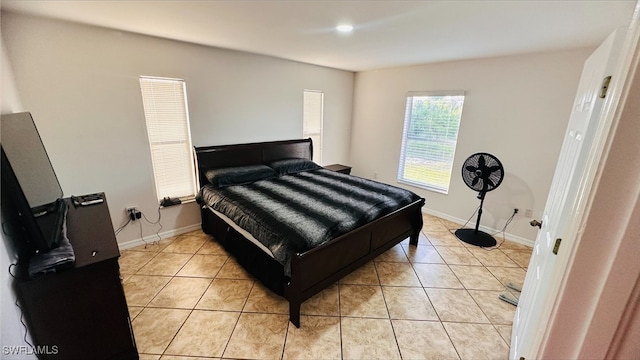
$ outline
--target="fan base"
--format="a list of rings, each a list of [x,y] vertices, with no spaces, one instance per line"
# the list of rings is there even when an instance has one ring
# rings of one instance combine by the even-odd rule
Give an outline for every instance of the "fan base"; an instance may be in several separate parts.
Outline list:
[[[496,245],[497,241],[490,235],[482,231],[473,229],[459,229],[455,231],[456,237],[462,241],[474,245],[482,247],[492,247]]]

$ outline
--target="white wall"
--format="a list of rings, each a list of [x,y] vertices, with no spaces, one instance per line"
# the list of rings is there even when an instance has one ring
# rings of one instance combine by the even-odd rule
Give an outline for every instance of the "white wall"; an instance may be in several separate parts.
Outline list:
[[[115,228],[123,221],[125,207],[136,206],[152,220],[157,219],[157,206],[138,78],[142,75],[182,78],[186,80],[193,142],[194,146],[302,138],[302,93],[305,88],[325,91],[324,159],[327,163],[348,161],[354,73],[261,56],[99,28],[9,13],[2,13],[2,32],[12,64],[18,91],[25,110],[32,113],[65,194],[69,196],[101,191],[106,193]],[[198,226],[200,217],[196,203],[191,203],[162,210],[163,231]],[[129,226],[117,237],[120,243],[140,238],[139,227]],[[158,229],[145,226],[143,236],[151,236]]]
[[[460,171],[463,161],[470,155],[477,152],[487,152],[496,155],[504,165],[506,174],[500,187],[487,194],[481,224],[494,229],[501,229],[515,207],[522,211],[508,230],[514,240],[533,243],[537,230],[529,226],[524,214],[524,209],[532,209],[534,217],[539,218],[544,207],[584,61],[593,48],[562,52],[501,57],[396,68],[356,73],[351,146],[351,162],[354,174],[371,178],[377,173],[378,180],[408,188],[426,198],[425,211],[456,221],[466,221],[479,204],[475,193],[462,182]],[[464,90],[466,94],[449,194],[445,195],[397,183],[396,179],[400,152],[406,95],[408,91],[435,91],[440,90]]]

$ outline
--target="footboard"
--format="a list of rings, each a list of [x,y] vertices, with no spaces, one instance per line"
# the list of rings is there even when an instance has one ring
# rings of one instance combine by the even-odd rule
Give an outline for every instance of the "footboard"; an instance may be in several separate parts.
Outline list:
[[[423,224],[421,209],[424,204],[425,200],[421,199],[357,229],[330,241],[318,247],[292,257],[291,264],[291,281],[285,285],[284,293],[290,305],[290,320],[296,327],[300,327],[300,307],[302,302],[316,294],[348,274],[391,248],[406,238],[410,236],[412,245],[417,245],[419,233]]]

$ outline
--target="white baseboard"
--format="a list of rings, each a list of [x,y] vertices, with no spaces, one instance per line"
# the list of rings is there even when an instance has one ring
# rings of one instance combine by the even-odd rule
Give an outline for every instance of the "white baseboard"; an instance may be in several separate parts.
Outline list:
[[[422,212],[426,214],[435,216],[455,223],[461,225],[465,224],[466,220],[453,217],[449,215],[428,209],[423,208]],[[504,239],[513,242],[531,247],[533,247],[535,242],[529,239],[506,232],[504,234]],[[479,230],[492,234],[494,233],[501,232],[502,229],[495,229],[480,225]],[[467,225],[467,227],[475,227],[475,222],[470,221]]]
[[[160,239],[164,239],[168,238],[193,231],[201,229],[201,224],[199,223],[180,228],[169,230],[156,234],[149,235],[142,238],[135,239],[124,242],[118,243],[119,249],[124,250],[129,249],[134,247],[151,243],[158,240],[158,234],[160,237]]]
[[[119,249],[124,250],[153,242],[158,240],[158,237],[155,233],[141,238],[131,240],[124,242],[118,243]],[[201,229],[201,224],[199,223],[176,229],[174,229],[159,233],[160,239],[166,239],[178,235]],[[423,213],[435,216],[461,225],[466,222],[466,220],[458,218],[442,213],[428,209],[422,208]],[[527,246],[533,247],[534,241],[506,232],[504,235],[505,240],[507,240]],[[500,231],[502,229],[494,229],[481,225],[479,229],[488,233],[495,233]],[[468,226],[471,227],[475,226],[475,222],[469,222]]]

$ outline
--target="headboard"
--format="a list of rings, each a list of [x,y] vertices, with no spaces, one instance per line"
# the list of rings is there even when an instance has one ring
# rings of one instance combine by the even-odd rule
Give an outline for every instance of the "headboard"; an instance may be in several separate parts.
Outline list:
[[[200,184],[206,184],[207,180],[202,170],[226,167],[260,164],[276,160],[291,158],[303,158],[311,160],[313,153],[312,139],[304,139],[251,143],[224,145],[220,145],[201,147],[195,147],[195,152]]]

